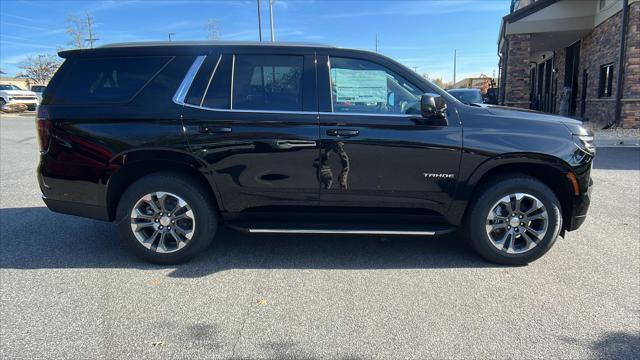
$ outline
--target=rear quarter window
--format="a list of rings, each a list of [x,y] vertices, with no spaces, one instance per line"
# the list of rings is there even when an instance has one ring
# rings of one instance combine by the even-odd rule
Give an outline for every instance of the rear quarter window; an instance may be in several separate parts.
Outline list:
[[[61,104],[78,104],[125,103],[131,101],[136,94],[170,61],[172,57],[112,57],[108,58],[82,58],[74,59],[68,74],[62,82],[55,95],[55,102]]]

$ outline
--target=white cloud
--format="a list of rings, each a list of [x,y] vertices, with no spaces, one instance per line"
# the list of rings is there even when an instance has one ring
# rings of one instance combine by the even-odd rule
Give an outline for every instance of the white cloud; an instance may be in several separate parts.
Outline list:
[[[384,16],[423,16],[447,14],[461,12],[469,12],[504,11],[508,11],[509,7],[509,2],[505,1],[484,1],[462,0],[436,0],[432,1],[401,1],[386,2],[385,5],[390,3],[393,5],[387,6],[380,6],[376,9],[372,10],[366,10],[355,12],[338,12],[326,15],[323,17],[336,19],[341,18],[367,17]]]

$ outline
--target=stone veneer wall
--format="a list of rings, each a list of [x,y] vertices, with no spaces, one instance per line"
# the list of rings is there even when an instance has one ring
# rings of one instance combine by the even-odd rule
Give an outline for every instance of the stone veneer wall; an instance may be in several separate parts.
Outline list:
[[[628,29],[626,43],[625,79],[623,85],[622,126],[626,128],[640,128],[640,2],[635,2],[630,4],[628,12],[629,17],[628,22]]]
[[[580,68],[577,95],[577,114],[581,108],[581,97],[583,84],[583,69],[587,70],[589,77],[586,95],[586,103],[584,119],[593,123],[594,127],[601,127],[615,120],[615,102],[618,72],[620,41],[621,21],[622,17],[620,12],[601,23],[590,33],[582,39],[580,53]],[[600,74],[600,66],[613,63],[614,68],[611,97],[599,98],[598,93]]]
[[[620,34],[622,23],[622,10],[599,25],[590,33],[581,39],[581,48],[578,81],[576,114],[580,115],[583,80],[583,70],[587,70],[589,75],[584,120],[592,122],[594,127],[601,127],[615,120],[617,78],[619,70]],[[622,121],[621,126],[625,128],[640,128],[640,2],[634,2],[629,5],[629,19],[626,43],[625,68],[623,90]],[[529,94],[530,90],[529,65],[529,34],[508,35],[509,42],[508,63],[506,68],[505,95],[505,105],[529,108],[530,103]],[[560,98],[564,84],[566,48],[555,49],[555,63],[557,84],[556,93],[556,114],[560,108]],[[612,96],[608,98],[598,98],[600,67],[613,62],[614,68],[612,87]]]
[[[504,104],[508,106],[512,106],[524,108],[529,108],[530,104],[530,77],[529,70],[530,38],[529,34],[508,35],[508,52],[506,68],[507,75],[505,85],[505,90]]]
[[[560,109],[562,91],[564,87],[565,68],[566,58],[566,48],[562,48],[560,49],[556,49],[554,53],[554,67],[558,71],[554,74],[556,81],[554,82],[556,98],[555,113],[559,113]]]
[[[583,83],[582,70],[586,69],[589,75],[584,119],[592,122],[595,127],[601,127],[615,120],[617,81],[619,71],[620,37],[622,22],[622,10],[599,25],[589,34],[582,39],[580,59],[580,67],[577,108],[578,114],[581,106],[581,97]],[[640,14],[640,3],[636,2],[629,5],[629,20],[626,43],[625,68],[623,87],[622,127],[629,128],[640,128],[640,36],[639,32]],[[613,63],[614,71],[611,97],[605,98],[598,98],[598,92],[601,65]]]

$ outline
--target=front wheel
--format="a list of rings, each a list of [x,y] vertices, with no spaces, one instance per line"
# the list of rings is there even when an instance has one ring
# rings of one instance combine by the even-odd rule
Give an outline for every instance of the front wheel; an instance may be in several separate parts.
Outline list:
[[[203,185],[189,177],[171,173],[159,173],[147,176],[133,183],[123,194],[117,209],[118,229],[122,240],[136,255],[149,262],[161,264],[177,264],[189,260],[205,249],[211,242],[217,229],[217,213],[214,205]]]
[[[561,206],[553,191],[543,183],[534,178],[522,175],[515,175],[496,180],[481,189],[480,194],[472,206],[470,214],[467,219],[466,230],[467,239],[477,252],[486,259],[493,262],[510,265],[520,265],[529,263],[541,257],[550,249],[558,237],[562,224]]]

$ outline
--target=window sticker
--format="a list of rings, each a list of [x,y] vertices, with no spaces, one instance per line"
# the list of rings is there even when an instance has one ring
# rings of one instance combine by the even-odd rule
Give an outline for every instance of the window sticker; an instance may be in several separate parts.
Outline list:
[[[335,89],[336,102],[375,103],[387,103],[387,76],[385,72],[380,70],[356,70],[335,68],[332,71]]]

